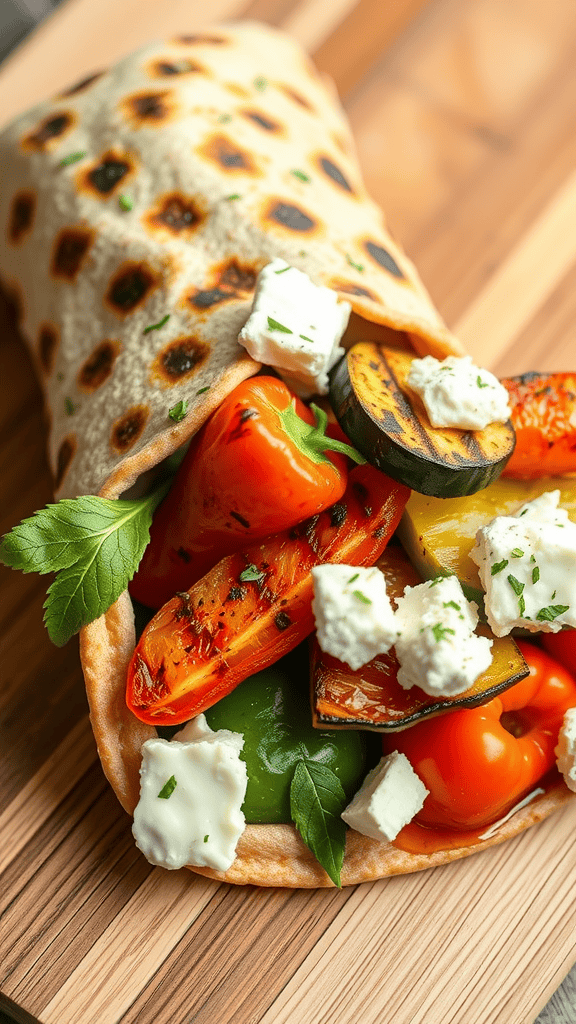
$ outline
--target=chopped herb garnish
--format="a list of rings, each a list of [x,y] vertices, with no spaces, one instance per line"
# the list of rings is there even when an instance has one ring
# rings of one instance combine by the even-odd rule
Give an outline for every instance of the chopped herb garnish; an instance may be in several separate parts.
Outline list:
[[[540,609],[535,618],[540,621],[553,621],[560,615],[569,610],[569,606],[557,605],[551,605]]]
[[[346,259],[350,266],[351,266],[359,272],[364,272],[364,266],[354,261],[348,253],[346,253]]]
[[[508,559],[504,559],[498,563],[494,563],[491,569],[491,576],[494,576],[501,572],[508,564]]]
[[[557,591],[555,589],[551,596],[551,600],[554,600],[556,596]]]
[[[536,559],[534,554],[532,554],[530,558],[530,562],[533,563],[535,563]]]
[[[253,83],[255,88],[260,91],[264,91],[267,87],[268,81],[265,77],[261,76],[257,76],[259,77],[255,78]]]
[[[354,590],[352,595],[363,603],[368,605],[372,604],[372,600],[369,598],[359,590]]]
[[[261,571],[254,564],[250,564],[240,573],[238,578],[240,582],[250,582],[248,581],[260,582],[265,577],[265,573]]]
[[[526,610],[525,599],[523,595],[522,594],[519,598],[518,602],[519,608],[519,613],[521,617],[524,616],[525,610]]]
[[[480,388],[485,388],[490,386],[488,382],[483,382],[480,376],[477,376],[476,382],[479,389]]]
[[[174,775],[172,775],[162,788],[158,795],[158,798],[163,799],[167,799],[171,796],[175,789],[177,785],[177,781]]]
[[[305,257],[307,254],[308,253],[304,250],[300,250],[297,254],[301,257]]]
[[[511,556],[515,558],[523,557],[525,552],[518,548],[514,548],[511,552]]]
[[[447,577],[442,576],[438,576],[429,582],[429,586],[430,588],[435,586],[441,582],[442,580],[446,578]]]
[[[432,627],[432,631],[434,638],[437,643],[444,639],[448,634],[455,635],[455,630],[444,626],[439,622]]]
[[[287,266],[275,271],[275,274],[281,274],[291,269],[290,266]]]
[[[210,388],[210,386],[205,386],[197,391],[196,394],[196,395],[200,395],[206,393]]]
[[[188,400],[183,399],[170,409],[168,415],[175,422],[181,422],[186,416],[188,409]]]
[[[528,513],[528,509],[524,508],[526,509],[522,510],[519,514],[519,517],[523,516]]]
[[[298,169],[291,169],[290,173],[301,181],[307,183],[309,183],[311,179],[306,173]]]
[[[60,166],[62,167],[70,165],[82,159],[87,155],[86,151],[78,151],[70,154],[63,158],[60,162]]]
[[[278,331],[289,334],[293,334],[292,330],[281,324],[272,317],[268,316],[267,320],[269,329]]]
[[[360,573],[356,573],[347,581],[347,585],[349,585],[356,581],[359,577]]]
[[[204,843],[207,843],[209,840],[209,834],[206,834],[204,837]]]
[[[131,211],[133,208],[133,201],[131,197],[125,194],[120,194],[118,198],[118,203],[121,209],[125,211]]]
[[[538,566],[535,566],[532,571],[532,582],[533,584],[537,583],[540,578],[540,571]]]
[[[222,113],[218,118],[218,123],[224,124],[230,122],[232,118],[231,114],[227,113]]]
[[[311,343],[314,343],[314,339],[312,339],[302,334],[300,334],[299,337],[303,340],[307,341]]]
[[[451,607],[458,611],[460,611],[460,605],[454,601],[443,602],[443,607]]]
[[[224,198],[228,201],[232,201],[241,199],[241,195],[237,193],[233,194],[230,194]]]
[[[66,397],[64,401],[66,415],[70,416],[74,414],[76,410],[76,406],[75,405],[70,397]]]
[[[524,589],[524,583],[521,583],[517,578],[510,574],[507,576],[507,580],[517,596],[521,595]]]
[[[166,314],[158,323],[147,326],[142,333],[147,334],[152,331],[160,329],[167,323],[170,318],[170,314]]]
[[[64,378],[64,376],[63,372],[59,371],[56,375],[56,378],[58,382],[63,382]]]

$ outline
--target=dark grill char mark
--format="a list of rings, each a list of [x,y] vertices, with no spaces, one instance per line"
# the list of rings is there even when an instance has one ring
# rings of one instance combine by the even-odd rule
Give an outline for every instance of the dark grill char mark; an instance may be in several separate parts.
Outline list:
[[[235,294],[229,291],[225,291],[217,287],[209,290],[200,290],[190,297],[192,305],[200,309],[207,309],[224,301],[236,298]]]
[[[278,132],[282,130],[281,125],[271,119],[267,116],[260,112],[255,110],[244,110],[242,112],[243,116],[251,121],[259,127],[266,131],[274,133]]]
[[[94,391],[104,383],[111,374],[120,346],[119,342],[103,341],[93,352],[80,369],[78,376],[78,385],[82,390]]]
[[[231,259],[224,267],[219,275],[219,284],[227,288],[247,292],[253,291],[255,287],[257,275],[257,271],[253,267],[239,264],[236,259]]]
[[[108,194],[114,189],[130,170],[130,164],[123,160],[108,158],[104,158],[100,164],[88,172],[87,178],[96,191],[101,194]]]
[[[121,454],[131,449],[141,435],[145,427],[149,413],[148,407],[141,405],[132,408],[125,415],[115,422],[112,429],[111,436],[111,444],[114,449]]]
[[[316,227],[316,222],[304,211],[298,207],[290,203],[282,202],[275,202],[270,208],[267,214],[268,219],[274,221],[282,226],[291,230],[304,233],[310,231]]]
[[[25,141],[28,146],[35,149],[42,150],[46,148],[46,144],[51,140],[61,136],[73,125],[75,118],[71,113],[64,112],[56,115],[51,115],[40,124],[33,133],[29,135]]]
[[[334,504],[331,508],[327,510],[330,517],[330,522],[331,526],[338,528],[344,524],[347,518],[348,510],[346,503],[341,501]]]
[[[319,161],[320,166],[326,175],[341,188],[349,193],[353,193],[353,189],[344,174],[336,164],[327,157],[321,157]]]
[[[50,325],[41,325],[39,333],[38,348],[39,356],[42,367],[47,376],[53,371],[58,341],[58,334],[56,328]]]
[[[241,171],[249,173],[255,173],[254,163],[249,153],[242,150],[231,140],[224,135],[215,135],[201,148],[201,153],[218,164],[225,171]]]
[[[58,490],[61,485],[76,451],[76,438],[71,434],[69,437],[65,438],[60,447],[58,452],[55,479],[55,489]]]
[[[36,206],[36,199],[34,194],[29,191],[21,191],[16,194],[13,199],[9,218],[8,235],[10,240],[13,244],[17,244],[21,241],[25,234],[31,230],[33,223]]]
[[[371,241],[365,241],[364,247],[368,254],[382,267],[391,273],[395,277],[399,279],[404,279],[404,273],[389,252],[381,246]]]
[[[179,193],[174,193],[164,197],[160,209],[151,213],[148,218],[149,224],[168,228],[175,234],[197,227],[203,221],[204,217],[194,200]]]
[[[76,227],[62,230],[56,241],[53,253],[51,271],[55,277],[69,281],[74,281],[80,270],[93,239],[93,231]]]
[[[179,339],[169,344],[159,357],[159,368],[171,384],[188,373],[203,362],[208,352],[206,345],[191,335],[187,338]]]
[[[130,98],[126,101],[131,111],[132,115],[139,119],[158,122],[164,120],[168,114],[168,107],[165,101],[168,94],[165,92],[157,93],[144,93]]]
[[[103,71],[93,74],[80,80],[60,95],[63,97],[67,97],[78,94],[79,92],[83,91],[100,78],[104,73]]]
[[[341,291],[347,294],[355,295],[359,297],[365,297],[375,302],[379,302],[378,297],[368,289],[355,284],[346,282],[342,283],[338,282],[335,286],[337,290]]]
[[[245,528],[248,529],[250,528],[250,524],[248,520],[239,513],[232,510],[230,510],[230,515]]]
[[[202,73],[204,70],[200,65],[188,59],[183,59],[176,61],[159,61],[154,65],[155,73],[161,77],[178,75],[192,73]]]
[[[121,267],[116,275],[112,280],[106,297],[108,302],[116,311],[122,314],[127,314],[143,301],[155,284],[155,275],[145,263],[128,263]]]
[[[283,631],[287,629],[292,623],[292,622],[289,616],[286,612],[282,611],[276,615],[274,620],[275,624],[279,631]]]

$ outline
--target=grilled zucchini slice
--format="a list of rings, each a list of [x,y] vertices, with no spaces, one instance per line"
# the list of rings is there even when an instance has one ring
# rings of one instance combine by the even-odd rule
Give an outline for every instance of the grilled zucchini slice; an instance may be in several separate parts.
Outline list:
[[[330,400],[339,423],[351,441],[369,461],[390,476],[423,494],[447,497],[470,495],[486,487],[499,476],[514,451],[515,435],[511,422],[492,424],[480,431],[432,427],[420,398],[406,384],[411,363],[417,355],[402,349],[370,342],[359,342],[351,348],[331,374]]]

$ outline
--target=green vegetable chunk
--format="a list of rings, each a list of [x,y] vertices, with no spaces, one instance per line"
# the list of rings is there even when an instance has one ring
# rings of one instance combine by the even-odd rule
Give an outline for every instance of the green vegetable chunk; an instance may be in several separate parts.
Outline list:
[[[245,742],[241,757],[247,764],[248,784],[243,808],[248,824],[291,822],[290,790],[297,766],[310,763],[330,769],[342,786],[346,798],[342,810],[360,786],[369,767],[366,763],[366,739],[362,733],[350,730],[322,731],[312,728],[308,680],[308,651],[305,643],[271,667],[248,678],[229,694],[206,712],[207,722],[213,730],[224,728],[243,733]]]

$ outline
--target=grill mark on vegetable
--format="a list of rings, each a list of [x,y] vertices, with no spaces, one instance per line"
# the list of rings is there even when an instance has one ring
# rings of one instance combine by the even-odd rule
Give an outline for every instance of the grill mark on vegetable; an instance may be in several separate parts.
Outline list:
[[[238,440],[249,435],[250,431],[249,429],[243,429],[243,425],[251,419],[259,416],[256,409],[247,408],[247,409],[242,410],[238,418],[238,423],[230,432],[227,439],[229,442]]]
[[[330,525],[333,527],[340,528],[346,521],[348,510],[346,503],[342,501],[336,503],[329,509],[327,511],[330,517]]]
[[[248,520],[239,513],[238,513],[230,509],[230,515],[235,519],[243,526],[247,529],[251,528]]]
[[[180,598],[182,605],[175,611],[174,616],[175,620],[179,621],[185,618],[193,619],[194,615],[194,611],[191,602],[191,598],[188,592],[177,592],[176,597]]]
[[[188,564],[191,560],[191,556],[188,551],[187,551],[181,546],[177,551],[178,557],[183,561]]]
[[[228,601],[235,601],[242,600],[246,595],[247,591],[243,587],[237,586],[233,586],[230,590],[225,600]]]
[[[381,355],[381,364],[386,368],[386,374],[389,378],[392,387],[391,392],[391,396],[401,417],[409,420],[412,424],[423,446],[433,459],[437,451],[429,435],[421,423],[418,416],[414,413],[408,400],[403,393],[398,380],[392,368],[385,357]]]
[[[286,612],[282,611],[277,614],[274,619],[274,623],[279,631],[284,631],[293,623],[289,616]]]

